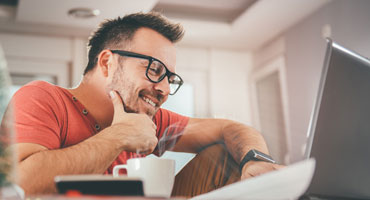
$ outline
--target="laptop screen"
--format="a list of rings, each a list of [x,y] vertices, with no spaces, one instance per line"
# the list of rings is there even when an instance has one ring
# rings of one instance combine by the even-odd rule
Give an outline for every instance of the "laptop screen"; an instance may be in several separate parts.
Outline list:
[[[367,59],[349,50],[344,48],[328,39],[328,44],[319,90],[310,124],[308,147],[306,153],[306,157],[314,157],[317,161],[316,169],[308,193],[325,196],[331,196],[357,198],[370,198],[370,61]]]

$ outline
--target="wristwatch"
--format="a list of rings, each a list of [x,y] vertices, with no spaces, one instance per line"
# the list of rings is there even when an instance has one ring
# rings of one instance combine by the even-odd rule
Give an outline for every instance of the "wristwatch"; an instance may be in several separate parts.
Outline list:
[[[270,156],[259,151],[255,149],[252,149],[246,154],[240,163],[239,168],[240,172],[242,172],[242,170],[245,164],[250,161],[252,160],[255,161],[261,161],[273,163],[276,163],[274,159]]]

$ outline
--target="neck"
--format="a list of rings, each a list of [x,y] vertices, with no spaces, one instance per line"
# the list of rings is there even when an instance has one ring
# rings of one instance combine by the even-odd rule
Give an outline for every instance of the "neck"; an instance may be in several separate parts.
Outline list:
[[[94,81],[94,78],[89,78],[84,76],[80,84],[75,88],[69,90],[81,103],[88,111],[102,128],[102,129],[110,126],[113,119],[113,106],[108,93],[104,90],[104,86],[100,85],[96,85],[95,83],[99,83],[99,81]]]

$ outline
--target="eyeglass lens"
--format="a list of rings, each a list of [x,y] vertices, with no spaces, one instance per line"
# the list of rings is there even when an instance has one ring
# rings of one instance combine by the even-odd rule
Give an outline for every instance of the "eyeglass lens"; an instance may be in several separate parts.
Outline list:
[[[164,65],[156,60],[153,60],[153,61],[150,65],[147,71],[147,75],[151,80],[155,82],[159,82],[163,80],[165,78],[167,71]],[[170,94],[174,94],[181,85],[181,81],[180,77],[174,74],[172,74],[169,78],[168,80],[170,85]]]

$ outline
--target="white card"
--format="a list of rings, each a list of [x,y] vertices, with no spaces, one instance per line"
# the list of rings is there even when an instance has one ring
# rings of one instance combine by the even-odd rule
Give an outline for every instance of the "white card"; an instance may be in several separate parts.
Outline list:
[[[208,193],[196,196],[191,200],[212,199],[229,199],[262,200],[273,200],[280,199],[278,200],[298,199],[307,189],[311,181],[315,167],[315,159],[310,159],[303,161],[291,165],[279,170],[270,172],[256,177],[243,180],[226,186]]]

